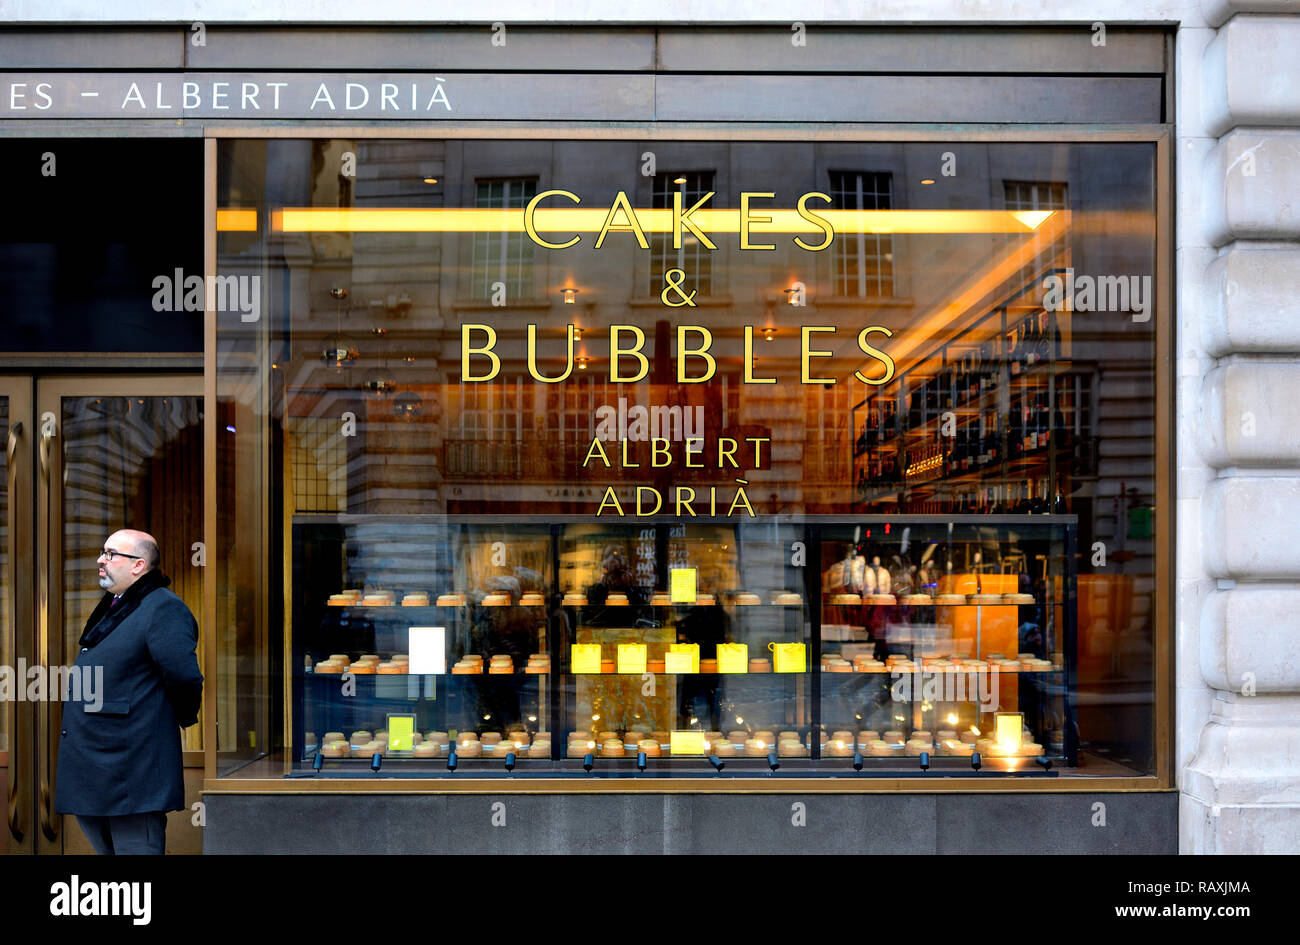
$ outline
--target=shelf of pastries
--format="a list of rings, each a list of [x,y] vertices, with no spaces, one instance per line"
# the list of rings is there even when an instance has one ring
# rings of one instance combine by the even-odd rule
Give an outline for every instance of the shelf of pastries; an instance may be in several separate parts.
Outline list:
[[[990,654],[986,659],[975,659],[949,654],[936,654],[921,656],[890,654],[883,661],[865,653],[840,651],[840,653],[823,653],[820,662],[821,672],[833,674],[868,673],[901,674],[924,673],[943,673],[964,674],[997,672],[1006,673],[1043,673],[1062,672],[1064,667],[1060,662],[1041,658],[1031,653],[1023,653],[1014,658],[1008,658],[1000,654]]]
[[[309,673],[320,676],[340,675],[347,673],[354,675],[410,675],[409,657],[405,654],[395,654],[387,658],[374,654],[362,654],[354,658],[347,654],[332,654],[328,658],[314,663]],[[511,655],[494,655],[485,662],[481,654],[468,654],[455,661],[446,675],[542,675],[550,672],[550,656],[544,653],[530,654],[523,666],[517,666]]]

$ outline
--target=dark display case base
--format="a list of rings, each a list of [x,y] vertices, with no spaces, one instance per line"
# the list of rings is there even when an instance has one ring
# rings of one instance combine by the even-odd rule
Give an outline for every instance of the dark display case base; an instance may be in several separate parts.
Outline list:
[[[1178,852],[1178,793],[1172,791],[1120,793],[960,794],[725,794],[389,795],[208,794],[204,849],[207,854],[406,854],[451,853],[610,854],[807,853],[882,854],[1089,853],[1174,854]]]

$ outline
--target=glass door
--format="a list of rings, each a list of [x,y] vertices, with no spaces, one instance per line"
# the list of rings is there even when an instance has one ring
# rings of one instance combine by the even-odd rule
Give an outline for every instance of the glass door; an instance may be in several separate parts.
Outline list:
[[[202,539],[203,405],[201,376],[150,376],[146,377],[66,377],[0,381],[0,437],[6,443],[0,543],[0,614],[5,619],[0,664],[54,679],[59,668],[72,665],[86,620],[102,596],[96,561],[108,534],[125,527],[149,531],[159,540],[162,556],[160,567],[197,618],[202,615]],[[54,811],[63,694],[48,686],[44,701],[6,699],[0,729],[0,756],[5,766],[8,852],[91,853],[88,841],[72,818],[64,819]],[[187,804],[196,801],[202,778],[201,724],[184,731]],[[169,815],[168,852],[199,852],[202,834],[187,811]]]
[[[0,852],[30,852],[34,844],[33,815],[33,718],[30,703],[17,698],[17,690],[33,645],[32,503],[31,499],[32,379],[0,377],[0,675],[0,781],[3,785],[4,828],[0,828]]]

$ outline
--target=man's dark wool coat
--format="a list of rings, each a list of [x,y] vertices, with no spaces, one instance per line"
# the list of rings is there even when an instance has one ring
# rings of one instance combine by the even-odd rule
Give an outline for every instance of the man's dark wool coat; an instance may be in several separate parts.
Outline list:
[[[128,588],[114,608],[112,594],[106,594],[88,620],[80,640],[75,666],[82,679],[102,666],[102,683],[95,698],[64,703],[56,783],[55,810],[61,813],[107,816],[185,809],[180,729],[196,723],[203,681],[196,658],[197,624],[185,603],[166,587],[171,581],[158,570],[148,571]]]

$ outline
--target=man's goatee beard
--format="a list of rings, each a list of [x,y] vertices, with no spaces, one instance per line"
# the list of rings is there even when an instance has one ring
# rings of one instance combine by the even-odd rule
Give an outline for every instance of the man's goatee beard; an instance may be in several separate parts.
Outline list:
[[[98,582],[101,587],[106,590],[110,589],[113,583],[112,577],[105,575],[98,578]]]

